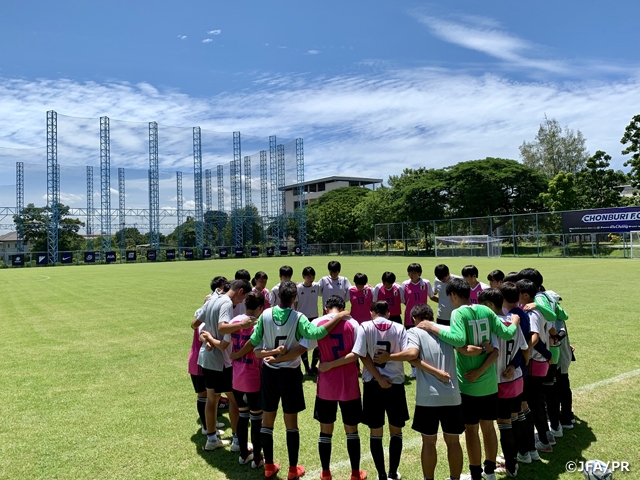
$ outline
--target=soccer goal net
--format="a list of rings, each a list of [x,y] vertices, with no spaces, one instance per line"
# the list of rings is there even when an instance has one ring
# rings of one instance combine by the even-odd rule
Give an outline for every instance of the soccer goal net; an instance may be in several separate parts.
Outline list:
[[[640,231],[631,231],[630,234],[630,248],[631,258],[640,258]]]
[[[436,257],[500,257],[502,248],[502,239],[485,235],[479,235],[477,236],[451,236],[435,237],[435,253]],[[637,252],[640,256],[640,251]]]

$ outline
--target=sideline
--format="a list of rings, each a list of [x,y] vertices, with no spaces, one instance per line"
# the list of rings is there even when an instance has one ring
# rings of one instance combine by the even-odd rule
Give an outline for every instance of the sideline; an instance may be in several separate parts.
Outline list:
[[[637,376],[640,376],[640,369],[638,369],[590,384],[579,387],[573,390],[574,395],[577,394],[591,391],[600,387],[614,383]],[[421,437],[417,437],[403,443],[403,451],[407,450],[411,450],[422,445],[422,441]],[[350,468],[350,462],[348,459],[332,463],[330,467],[333,470],[337,471]],[[372,460],[371,453],[367,452],[361,456],[361,463]],[[306,473],[312,477],[317,477],[322,473],[321,469]],[[385,458],[388,458],[388,452],[385,448]]]

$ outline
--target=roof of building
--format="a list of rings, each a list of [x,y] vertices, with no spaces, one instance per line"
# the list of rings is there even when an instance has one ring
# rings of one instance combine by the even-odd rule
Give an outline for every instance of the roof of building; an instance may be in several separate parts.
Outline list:
[[[304,186],[323,182],[325,183],[329,183],[337,181],[356,182],[367,184],[383,183],[383,179],[371,178],[358,177],[340,176],[331,176],[312,180],[306,181],[301,184]],[[293,184],[287,185],[280,189],[287,190],[291,190],[297,188],[300,184]]]
[[[13,231],[15,232],[10,232],[6,234],[2,235],[0,235],[0,242],[13,242],[17,241],[17,232]]]

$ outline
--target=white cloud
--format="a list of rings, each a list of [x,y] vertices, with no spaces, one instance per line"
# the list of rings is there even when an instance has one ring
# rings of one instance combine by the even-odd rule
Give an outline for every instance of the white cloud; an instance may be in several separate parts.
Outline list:
[[[190,201],[185,201],[183,205],[183,208],[189,210],[194,210],[195,208],[195,201],[193,200],[188,200]]]
[[[471,16],[461,17],[466,22],[456,22],[418,13],[414,13],[417,20],[428,27],[432,34],[444,41],[458,45],[462,47],[480,52],[508,63],[512,65],[537,69],[555,73],[568,73],[570,68],[561,61],[538,58],[531,55],[536,46],[531,43],[505,31],[494,21],[485,17]]]
[[[212,35],[219,35],[221,34],[221,30],[220,29],[217,29],[213,30],[207,31],[207,34]]]
[[[209,43],[213,42],[213,39],[209,38],[205,38],[207,39],[203,39],[202,42],[203,43]]]
[[[177,38],[181,40],[183,40],[187,39],[187,36],[185,35],[178,35]]]
[[[309,50],[308,49],[307,54],[311,55],[315,55],[320,53],[320,51],[318,50]]]

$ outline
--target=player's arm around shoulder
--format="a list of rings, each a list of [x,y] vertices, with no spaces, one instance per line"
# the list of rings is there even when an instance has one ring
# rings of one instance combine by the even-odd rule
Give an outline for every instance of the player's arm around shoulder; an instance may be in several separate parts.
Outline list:
[[[491,331],[500,338],[507,340],[513,339],[517,332],[517,329],[520,322],[520,317],[514,314],[509,317],[511,322],[509,326],[505,325],[495,313],[489,308],[485,307],[482,314],[486,313],[489,322],[491,326]]]

